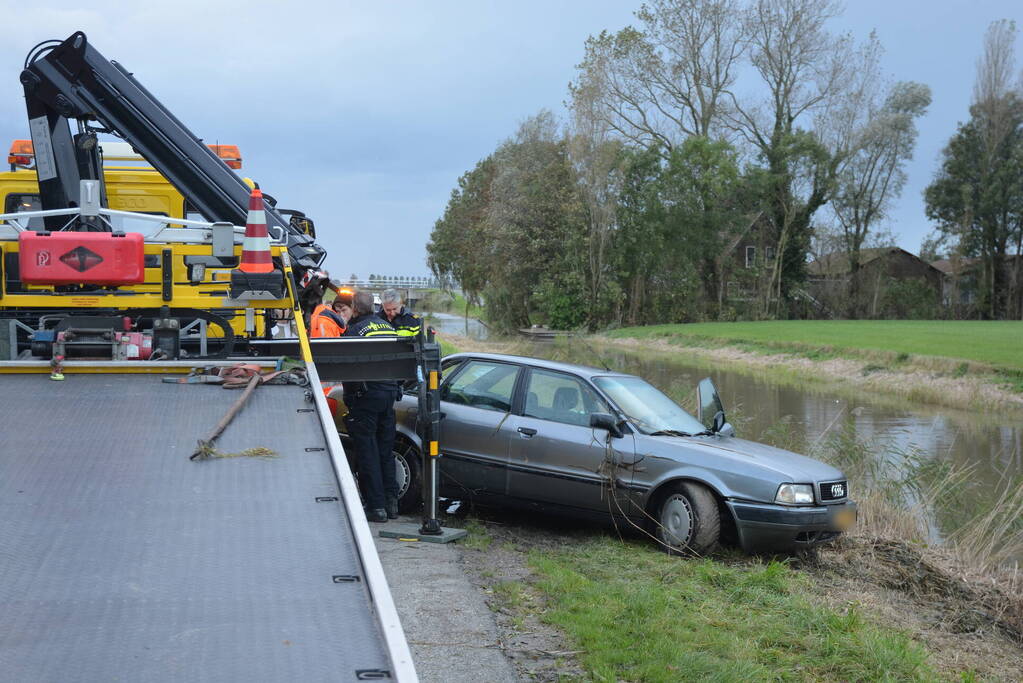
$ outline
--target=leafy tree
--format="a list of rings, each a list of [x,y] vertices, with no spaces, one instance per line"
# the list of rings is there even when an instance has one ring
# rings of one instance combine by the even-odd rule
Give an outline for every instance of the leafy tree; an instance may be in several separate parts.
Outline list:
[[[491,195],[491,184],[496,171],[496,165],[492,157],[487,157],[459,179],[457,188],[453,192],[443,215],[436,223],[427,247],[428,264],[435,276],[443,282],[452,281],[461,287],[465,296],[467,306],[480,303],[482,294],[489,280],[489,254],[485,236],[487,215],[490,209]]]
[[[497,169],[492,186],[492,200],[487,218],[488,244],[493,251],[490,266],[490,281],[485,293],[488,317],[501,328],[509,329],[530,325],[534,311],[549,324],[563,329],[582,326],[588,317],[585,279],[583,275],[586,251],[585,227],[573,172],[568,156],[568,143],[558,130],[558,122],[550,111],[544,110],[522,123],[515,137],[502,145],[494,155]]]
[[[783,306],[793,288],[805,279],[805,265],[813,231],[812,216],[830,199],[836,174],[846,152],[841,136],[830,134],[842,124],[831,119],[831,113],[847,110],[849,79],[854,53],[848,36],[832,37],[824,25],[841,11],[834,0],[754,0],[745,15],[750,60],[766,91],[766,97],[733,98],[732,128],[756,150],[764,167],[754,186],[760,188],[770,240],[775,246],[776,258],[763,295],[763,312],[784,313]]]
[[[605,116],[606,104],[594,88],[576,90],[570,107],[572,115],[568,137],[568,152],[586,231],[586,251],[585,278],[587,293],[588,326],[592,329],[605,325],[616,316],[621,297],[613,267],[613,240],[618,227],[617,205],[627,163],[622,140],[616,137]]]
[[[982,265],[979,296],[980,310],[990,319],[1021,314],[1010,306],[1018,297],[1018,291],[1008,281],[1007,256],[1013,251],[1020,255],[1023,244],[1023,94],[1019,85],[1010,85],[1013,68],[1012,47],[1016,31],[1014,23],[1003,21],[993,23],[985,40],[985,55],[979,65],[975,101],[970,110],[971,118],[960,126],[943,151],[941,167],[925,194],[927,216],[937,222],[937,230],[952,241],[958,254],[980,258]],[[1020,284],[1017,272],[1016,287]]]
[[[694,317],[715,317],[722,300],[722,252],[746,222],[740,197],[742,185],[736,153],[727,143],[693,136],[673,150],[661,174],[661,199],[665,205],[667,249],[676,263],[686,262],[688,270],[694,271],[699,279],[697,297],[687,308]]]
[[[627,150],[627,164],[618,206],[619,227],[615,240],[616,270],[626,301],[619,321],[632,325],[643,324],[655,321],[657,317],[655,313],[657,290],[655,286],[657,272],[661,266],[666,252],[664,231],[665,209],[660,196],[661,157],[655,147],[644,151]]]

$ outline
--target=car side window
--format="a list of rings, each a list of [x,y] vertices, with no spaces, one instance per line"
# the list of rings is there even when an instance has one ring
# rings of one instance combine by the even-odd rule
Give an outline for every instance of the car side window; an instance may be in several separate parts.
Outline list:
[[[440,374],[442,386],[441,389],[441,396],[443,397],[444,388],[443,385],[444,380],[448,378],[459,368],[462,361],[459,359],[454,360],[446,360],[442,361]],[[409,379],[402,382],[402,392],[408,395],[414,395],[418,394],[420,382],[416,379]]]
[[[447,361],[442,363],[441,374],[441,380],[443,381],[450,377],[461,365],[462,360],[456,360],[454,361]]]
[[[590,387],[580,379],[567,374],[533,368],[531,372],[526,392],[526,398],[523,412],[525,416],[569,424],[589,426],[589,414],[610,411],[605,401]]]
[[[461,404],[483,409],[505,412],[510,411],[518,367],[510,364],[476,360],[470,360],[465,363],[465,367],[449,382],[445,386],[440,398],[452,403]]]

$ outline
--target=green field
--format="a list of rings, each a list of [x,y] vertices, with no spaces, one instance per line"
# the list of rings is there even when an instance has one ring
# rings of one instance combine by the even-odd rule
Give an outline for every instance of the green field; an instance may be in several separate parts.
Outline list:
[[[1023,370],[1023,321],[838,321],[779,321],[720,323],[699,323],[623,328],[609,333],[610,337],[658,338],[752,344],[781,349],[829,348],[838,351],[880,351],[923,356],[933,356],[977,362],[1001,368]]]

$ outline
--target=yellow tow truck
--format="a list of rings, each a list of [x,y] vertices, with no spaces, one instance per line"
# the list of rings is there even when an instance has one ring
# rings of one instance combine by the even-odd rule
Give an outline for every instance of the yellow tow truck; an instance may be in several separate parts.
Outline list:
[[[415,338],[308,339],[301,318],[323,294],[325,251],[315,243],[312,225],[302,214],[268,207],[229,164],[240,163],[236,150],[212,149],[194,135],[120,64],[108,61],[78,31],[64,40],[46,41],[31,49],[21,75],[32,142],[11,148],[11,170],[0,175],[0,376],[0,557],[0,634],[3,680],[386,680],[415,683],[416,670],[321,382],[418,381],[420,445],[424,507],[421,534],[440,535],[436,496],[439,425],[440,348],[426,332]],[[268,333],[273,309],[295,312],[296,338],[273,339]],[[242,393],[209,385],[242,375]],[[98,135],[114,135],[131,147],[103,146]]]

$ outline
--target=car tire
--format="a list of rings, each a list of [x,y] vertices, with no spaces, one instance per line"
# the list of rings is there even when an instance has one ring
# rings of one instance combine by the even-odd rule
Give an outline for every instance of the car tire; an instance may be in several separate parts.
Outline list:
[[[685,482],[672,485],[660,499],[656,509],[656,535],[663,549],[670,555],[706,555],[717,548],[721,531],[720,513],[714,494],[704,486],[691,482]]]
[[[398,442],[395,446],[394,453],[396,472],[396,476],[399,488],[398,507],[401,514],[411,514],[419,511],[422,503],[422,466],[420,454],[417,448],[411,444]]]

